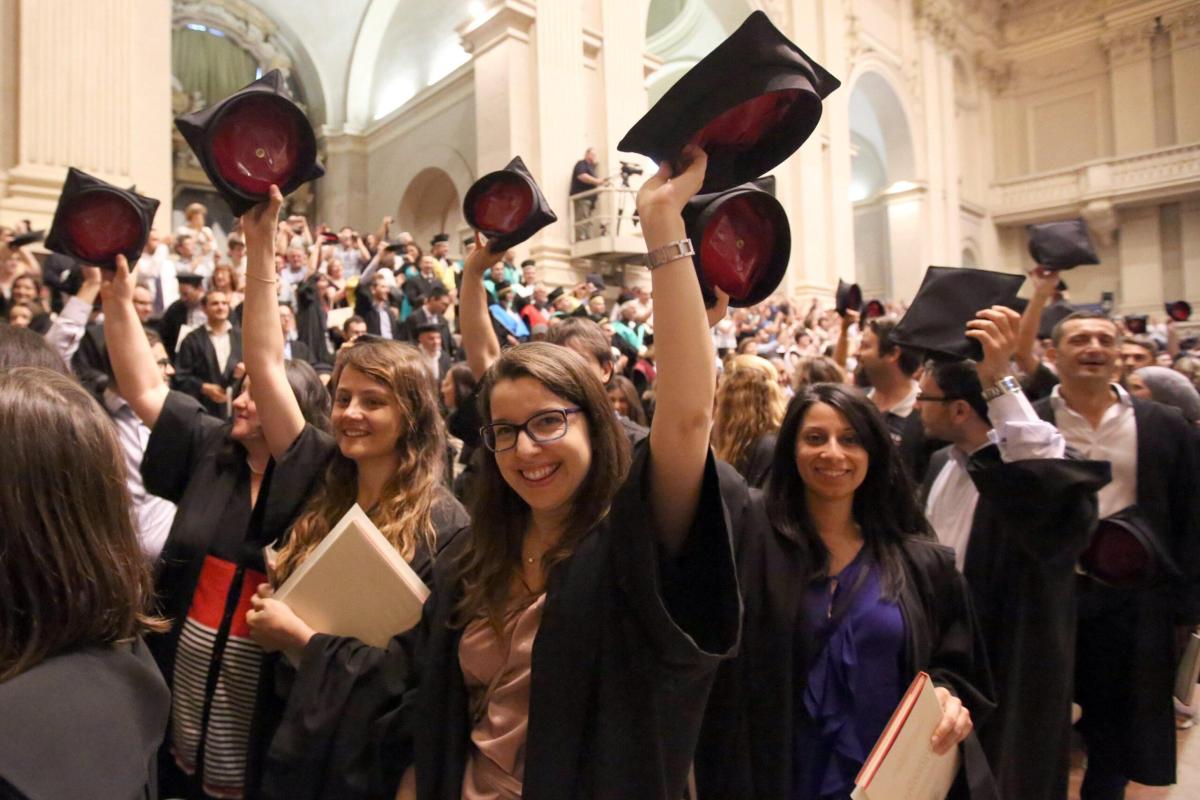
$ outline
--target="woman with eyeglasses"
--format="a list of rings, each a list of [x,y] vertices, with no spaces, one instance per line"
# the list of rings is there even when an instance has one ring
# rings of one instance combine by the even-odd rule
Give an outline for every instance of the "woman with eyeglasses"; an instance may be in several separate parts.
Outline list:
[[[707,158],[695,147],[683,154],[691,165],[677,176],[666,163],[639,191],[638,210],[649,250],[669,254],[652,272],[659,340],[659,410],[648,438],[632,452],[600,381],[583,357],[565,347],[532,342],[496,352],[481,385],[482,441],[487,451],[473,489],[471,535],[459,538],[435,565],[434,587],[420,629],[421,674],[394,720],[392,756],[412,763],[397,796],[448,800],[522,797],[621,798],[682,797],[707,691],[718,663],[737,644],[740,605],[715,466],[707,442],[715,381],[714,360],[704,305],[690,258],[674,249],[685,236],[680,210],[702,183]],[[489,323],[480,262],[465,268],[460,315],[465,333],[479,334]]]
[[[135,280],[124,257],[119,256],[116,271],[107,276],[101,290],[106,340],[117,391],[151,432],[141,467],[146,491],[175,503],[178,508],[156,567],[156,588],[162,615],[173,622],[169,633],[148,637],[148,644],[172,690],[171,720],[158,765],[160,794],[169,797],[240,797],[255,791],[261,758],[261,740],[250,735],[270,717],[271,675],[263,671],[263,649],[250,638],[244,620],[255,588],[267,578],[261,547],[291,523],[310,492],[311,476],[284,465],[273,466],[263,426],[246,379],[233,386],[233,419],[225,423],[207,414],[195,398],[169,389],[132,303]],[[306,364],[291,361],[286,367],[286,384],[310,424],[327,427],[329,398],[315,372]]]
[[[272,576],[275,587],[283,583],[304,561],[354,504],[359,505],[423,580],[429,581],[435,557],[469,521],[465,511],[449,492],[444,481],[445,434],[435,386],[421,357],[412,346],[371,336],[340,351],[330,380],[332,436],[308,422],[287,383],[274,272],[273,234],[283,196],[273,186],[269,201],[256,206],[241,219],[247,245],[247,284],[243,323],[245,364],[262,419],[263,437],[278,468],[308,475],[312,490],[305,508],[289,531],[278,530],[279,549]],[[283,603],[272,598],[273,587],[263,582],[246,617],[252,638],[267,650],[285,652],[296,669],[284,714],[267,756],[263,787],[266,796],[285,799],[377,796],[371,723],[398,694],[408,669],[399,636],[387,650],[367,645],[358,640],[314,631]]]
[[[920,670],[932,675],[943,716],[928,745],[937,754],[963,743],[967,772],[950,796],[995,797],[990,771],[975,738],[968,739],[975,720],[992,709],[992,684],[965,582],[956,568],[953,550],[936,542],[915,499],[915,492],[885,423],[873,404],[854,388],[818,382],[791,400],[781,425],[765,490],[738,542],[739,575],[745,606],[745,626],[738,657],[722,668],[706,718],[695,765],[700,798],[843,800],[852,793],[856,776],[912,680]]]

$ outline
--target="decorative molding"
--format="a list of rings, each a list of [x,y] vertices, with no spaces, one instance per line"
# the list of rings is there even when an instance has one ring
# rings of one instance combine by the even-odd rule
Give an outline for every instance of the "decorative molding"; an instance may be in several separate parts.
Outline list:
[[[1011,224],[1033,221],[1058,213],[1078,213],[1090,207],[1094,217],[1102,218],[1104,201],[1116,207],[1138,203],[1174,200],[1200,192],[1200,142],[1130,155],[1093,160],[1071,168],[993,183],[991,208],[997,224]]]
[[[1168,15],[1164,15],[1161,19],[1164,29],[1168,31],[1170,35],[1171,45],[1173,49],[1191,46],[1200,41],[1200,6],[1193,6]]]
[[[536,7],[528,0],[503,0],[487,10],[483,17],[465,24],[457,30],[465,50],[474,57],[481,55],[494,47],[511,38],[528,43],[530,29],[536,20]]]
[[[1097,21],[1104,11],[1119,0],[1061,0],[1057,2],[1039,2],[1026,0],[1025,2],[1006,2],[1001,24],[1005,42],[1015,44],[1059,33],[1070,27]]]
[[[292,58],[286,53],[286,47],[278,37],[278,29],[274,22],[259,10],[243,0],[174,0],[172,11],[172,28],[183,28],[188,22],[214,26],[225,34],[236,44],[251,54],[265,71],[279,69],[285,77],[289,77],[293,66]],[[209,102],[214,102],[214,98],[204,98]]]
[[[1151,41],[1158,28],[1157,19],[1146,19],[1145,20],[1105,31],[1100,37],[1100,43],[1111,66],[1116,66],[1149,59],[1151,51]]]
[[[918,31],[931,37],[939,47],[949,50],[956,48],[960,38],[960,12],[950,0],[913,0],[914,23]]]
[[[583,29],[583,54],[585,59],[594,61],[598,56],[603,46],[604,38],[602,33],[592,28],[584,26]]]
[[[467,62],[441,80],[423,89],[407,102],[373,123],[361,136],[367,140],[368,151],[373,152],[392,140],[409,132],[441,114],[448,108],[474,96],[474,62]]]
[[[1104,199],[1090,201],[1081,209],[1080,214],[1088,227],[1103,246],[1111,246],[1115,239],[1115,235],[1119,225],[1117,210],[1115,206],[1110,200]]]
[[[1009,88],[1013,81],[1015,62],[1011,59],[1000,56],[998,52],[991,50],[980,50],[975,55],[975,67],[977,75],[993,94],[1001,94]]]
[[[671,53],[686,45],[694,36],[696,29],[704,20],[702,0],[688,0],[676,16],[662,28],[646,39],[645,50],[652,53]]]

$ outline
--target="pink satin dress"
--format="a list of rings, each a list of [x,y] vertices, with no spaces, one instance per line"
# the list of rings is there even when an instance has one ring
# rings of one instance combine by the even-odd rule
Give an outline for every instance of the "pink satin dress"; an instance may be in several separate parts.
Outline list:
[[[519,800],[522,795],[530,696],[532,651],[547,596],[542,594],[530,605],[514,613],[506,620],[502,637],[498,637],[488,620],[481,618],[468,623],[460,640],[459,659],[474,716],[471,739],[473,745],[464,774],[462,800]]]

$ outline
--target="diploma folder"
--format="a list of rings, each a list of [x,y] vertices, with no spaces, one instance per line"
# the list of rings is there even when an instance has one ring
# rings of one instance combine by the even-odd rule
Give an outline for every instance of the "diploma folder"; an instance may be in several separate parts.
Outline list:
[[[934,754],[930,743],[934,732],[942,718],[942,711],[929,675],[921,671],[912,682],[866,760],[855,781],[856,787],[851,796],[851,800],[945,800],[959,769],[959,754],[957,746],[943,755]]]
[[[414,627],[419,621],[429,590],[396,549],[383,535],[356,503],[276,592],[274,597],[287,605],[308,625],[319,632],[356,638],[369,645],[382,648],[396,635]]]

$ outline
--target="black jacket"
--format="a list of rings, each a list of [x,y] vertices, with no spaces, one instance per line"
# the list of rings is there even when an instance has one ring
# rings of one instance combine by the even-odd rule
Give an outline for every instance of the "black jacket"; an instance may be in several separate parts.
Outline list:
[[[403,338],[414,345],[418,342],[417,328],[431,322],[438,325],[442,341],[442,349],[453,359],[457,358],[456,347],[449,325],[444,316],[438,315],[436,318],[422,306],[417,306],[403,324]]]
[[[160,322],[160,331],[164,346],[173,363],[175,362],[177,351],[177,341],[181,328],[187,324],[190,312],[183,299],[178,299],[165,309]]]
[[[234,384],[234,372],[242,357],[241,331],[237,328],[230,328],[230,353],[223,370],[219,366],[215,350],[205,325],[190,332],[182,342],[175,360],[176,373],[173,379],[173,387],[197,399],[209,414],[222,419],[227,417],[226,405],[215,403],[202,394],[201,388],[203,383],[212,383],[228,389]]]
[[[370,286],[364,286],[361,280],[355,290],[355,314],[363,318],[366,323],[368,334],[375,336],[382,336],[382,330],[375,303],[371,295]],[[396,339],[403,338],[403,332],[398,313],[393,305],[389,304],[387,310],[391,324],[391,338]]]
[[[1110,480],[1109,463],[1055,458],[1004,463],[996,446],[989,446],[971,456],[966,469],[979,493],[963,568],[995,680],[997,709],[978,734],[1004,797],[1013,800],[1059,800],[1067,795],[1071,733],[1070,707],[1072,699],[1076,614],[1076,561],[1089,540],[1097,519],[1096,491]],[[934,454],[922,493],[924,497],[950,456],[950,447]]]
[[[731,517],[743,516],[737,544],[739,581],[744,603],[743,635],[738,657],[722,666],[709,700],[695,762],[697,784],[701,800],[776,800],[792,797],[794,775],[806,765],[795,765],[795,700],[805,683],[815,644],[800,632],[807,571],[799,544],[776,530],[768,523],[762,494],[754,490],[747,495],[744,509],[730,509]],[[907,580],[899,599],[907,638],[905,657],[908,681],[922,669],[961,698],[978,728],[993,708],[990,674],[965,582],[955,568],[953,552],[931,540],[914,536],[905,542],[902,562]],[[965,767],[950,797],[996,798],[992,776],[974,735],[963,743]]]
[[[1175,409],[1150,401],[1132,398],[1137,431],[1137,509],[1180,572],[1154,586],[1137,589],[1112,589],[1087,578],[1080,578],[1080,615],[1077,650],[1076,695],[1085,712],[1080,727],[1111,748],[1102,755],[1129,779],[1149,785],[1166,785],[1175,780],[1176,742],[1172,697],[1177,658],[1174,625],[1195,625],[1200,619],[1200,460],[1195,433]],[[1050,397],[1035,403],[1035,409],[1044,420],[1056,422]]]

